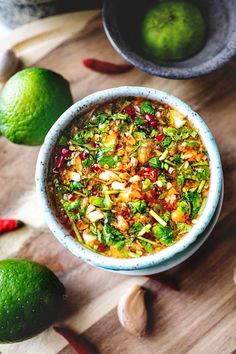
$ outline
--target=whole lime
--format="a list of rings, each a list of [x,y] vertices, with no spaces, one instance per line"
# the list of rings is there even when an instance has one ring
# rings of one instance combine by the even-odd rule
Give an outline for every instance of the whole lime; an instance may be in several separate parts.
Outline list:
[[[206,25],[200,10],[195,5],[184,1],[172,0],[168,0],[159,3],[147,12],[142,23],[141,33],[144,50],[150,55],[158,59],[170,61],[179,60],[187,58],[199,51],[204,44],[206,37]]]
[[[52,271],[45,267],[37,263],[28,260],[18,259],[9,259],[0,261],[0,343],[7,343],[21,341],[31,337],[41,332],[51,325],[55,320],[62,306],[65,289],[63,285]]]
[[[0,98],[0,130],[4,136],[14,143],[29,145],[38,145],[43,143],[45,137],[50,128],[59,117],[72,103],[72,96],[70,90],[69,83],[60,75],[48,69],[36,67],[32,67],[23,70],[17,73],[8,80],[2,91]]]

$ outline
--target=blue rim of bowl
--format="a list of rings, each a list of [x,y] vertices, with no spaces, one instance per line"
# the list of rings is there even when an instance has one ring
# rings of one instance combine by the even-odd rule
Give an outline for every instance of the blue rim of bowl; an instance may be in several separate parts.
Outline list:
[[[223,174],[219,152],[213,136],[206,124],[197,113],[192,110],[190,106],[174,96],[165,92],[145,87],[127,86],[104,90],[94,93],[73,104],[68,110],[64,112],[52,127],[46,136],[45,141],[40,150],[37,162],[36,171],[36,190],[48,226],[59,241],[76,256],[97,267],[108,268],[115,270],[124,270],[141,269],[155,266],[165,260],[176,256],[193,243],[206,228],[213,216],[218,204],[221,194]],[[201,138],[207,150],[210,164],[211,175],[210,178],[210,187],[205,208],[197,223],[193,227],[189,233],[172,246],[152,255],[131,259],[120,259],[104,256],[89,249],[74,239],[62,225],[53,212],[54,208],[48,194],[47,182],[50,158],[58,139],[69,124],[80,115],[82,115],[89,110],[95,105],[104,103],[108,100],[126,96],[131,97],[144,97],[148,99],[158,100],[171,106],[185,115],[189,120],[198,130]]]
[[[110,18],[109,12],[110,0],[105,0],[103,7],[103,26],[107,37],[111,44],[118,53],[131,64],[143,71],[149,74],[171,79],[188,79],[205,75],[220,68],[236,55],[236,26],[234,29],[224,48],[216,55],[205,62],[190,68],[184,68],[166,67],[147,59],[142,56],[137,54],[128,47],[123,39],[117,26]]]

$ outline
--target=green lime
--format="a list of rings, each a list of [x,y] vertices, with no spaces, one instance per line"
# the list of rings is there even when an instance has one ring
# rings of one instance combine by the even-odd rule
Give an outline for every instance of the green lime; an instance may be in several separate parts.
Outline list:
[[[36,67],[33,67],[22,70],[9,79],[2,91],[0,98],[0,130],[4,136],[14,143],[29,145],[37,145],[42,144],[47,133],[54,123],[59,117],[72,103],[72,99],[69,84],[62,76],[50,70]]]
[[[65,289],[63,285],[52,271],[45,267],[37,263],[28,260],[18,259],[8,259],[0,261],[0,343],[7,343],[21,341],[31,337],[41,332],[51,325],[55,320],[62,306]]]
[[[150,55],[158,59],[174,61],[187,58],[199,51],[204,44],[206,37],[206,24],[199,9],[193,4],[182,1],[174,1],[168,0],[159,3],[147,12],[142,23],[141,32],[144,50]]]

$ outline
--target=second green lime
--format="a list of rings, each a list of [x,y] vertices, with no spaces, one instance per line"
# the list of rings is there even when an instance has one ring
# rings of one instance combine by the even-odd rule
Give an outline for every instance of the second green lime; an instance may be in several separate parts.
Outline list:
[[[63,285],[52,271],[45,267],[37,263],[24,259],[8,259],[0,261],[0,343],[10,343],[24,340],[32,337],[46,329],[56,320],[61,309],[64,303],[64,299],[65,289]]]
[[[205,21],[198,7],[191,3],[179,0],[166,0],[158,3],[148,11],[143,20],[141,33],[144,50],[152,57],[162,60],[172,61],[186,59],[200,50],[204,45],[206,37],[206,26]]]
[[[22,70],[9,79],[2,91],[0,98],[0,130],[4,136],[14,143],[28,145],[38,145],[42,144],[47,133],[53,124],[66,109],[71,105],[73,101],[68,81],[55,72],[44,68],[34,67]]]

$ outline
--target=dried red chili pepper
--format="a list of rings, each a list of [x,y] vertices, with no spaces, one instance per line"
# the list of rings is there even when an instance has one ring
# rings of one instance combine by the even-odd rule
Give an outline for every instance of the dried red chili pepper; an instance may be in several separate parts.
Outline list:
[[[12,219],[0,219],[0,234],[2,234],[8,232],[13,231],[23,226],[24,224],[23,222],[18,220]]]
[[[98,352],[93,345],[89,342],[83,337],[67,327],[62,327],[56,326],[55,325],[54,330],[65,338],[78,354],[98,354]]]
[[[133,69],[133,65],[129,64],[116,64],[91,58],[87,58],[83,60],[83,62],[84,66],[94,71],[107,74],[116,74],[125,73]]]
[[[168,275],[161,273],[159,274],[154,274],[149,276],[149,279],[156,281],[176,291],[180,291],[180,287],[176,280],[172,277]]]

